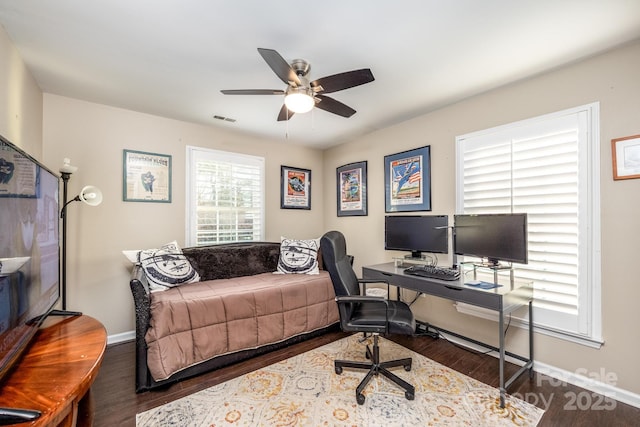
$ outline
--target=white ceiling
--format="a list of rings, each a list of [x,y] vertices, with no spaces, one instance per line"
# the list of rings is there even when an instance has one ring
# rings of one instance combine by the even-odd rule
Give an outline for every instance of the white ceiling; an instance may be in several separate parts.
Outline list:
[[[331,146],[505,84],[520,80],[640,38],[640,0],[395,0],[325,0],[312,3],[290,0],[103,0],[0,0],[0,21],[43,91],[51,93],[176,119],[235,130],[320,148]],[[311,79],[361,68],[371,68],[376,81],[330,95],[358,111],[349,119],[318,110],[294,117],[288,122],[275,121],[283,101],[282,96],[224,96],[220,89],[286,89],[258,53],[257,47],[276,49],[288,62],[299,57],[311,62]],[[214,114],[236,119],[235,123],[216,120]]]

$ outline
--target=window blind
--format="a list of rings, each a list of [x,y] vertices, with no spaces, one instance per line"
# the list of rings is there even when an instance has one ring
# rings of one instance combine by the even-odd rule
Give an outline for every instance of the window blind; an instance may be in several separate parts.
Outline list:
[[[233,242],[263,240],[264,232],[263,220],[264,216],[264,162],[262,158],[212,150],[191,148],[188,157],[190,177],[187,190],[190,195],[189,212],[190,224],[188,234],[192,244],[197,246]]]
[[[592,112],[588,109],[576,109],[457,138],[457,174],[458,178],[457,211],[465,214],[526,212],[528,216],[528,239],[529,261],[526,265],[514,264],[516,280],[531,282],[534,288],[534,318],[537,326],[590,338],[599,329],[594,324],[594,312],[600,305],[594,301],[599,280],[590,265],[599,253],[593,243],[594,223],[593,206],[594,196],[589,175],[596,168],[588,154],[592,151],[589,127]]]

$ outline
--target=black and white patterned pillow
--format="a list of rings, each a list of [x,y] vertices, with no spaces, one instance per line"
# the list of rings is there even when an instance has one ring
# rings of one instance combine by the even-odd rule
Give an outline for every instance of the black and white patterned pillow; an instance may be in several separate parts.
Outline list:
[[[200,278],[198,272],[194,269],[189,261],[183,254],[181,249],[175,241],[156,249],[141,250],[138,254],[138,261],[142,267],[146,274],[150,289],[153,291],[164,290],[187,283],[199,282]]]
[[[289,239],[281,236],[281,245],[279,259],[276,273],[285,274],[319,274],[318,255],[320,239],[311,239],[307,240]]]

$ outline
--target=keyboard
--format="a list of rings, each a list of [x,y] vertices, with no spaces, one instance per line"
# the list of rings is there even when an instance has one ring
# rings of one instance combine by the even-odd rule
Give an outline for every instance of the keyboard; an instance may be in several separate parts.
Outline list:
[[[449,281],[458,280],[460,276],[460,272],[456,269],[435,266],[433,265],[414,265],[404,270],[404,273],[417,276],[436,279]]]

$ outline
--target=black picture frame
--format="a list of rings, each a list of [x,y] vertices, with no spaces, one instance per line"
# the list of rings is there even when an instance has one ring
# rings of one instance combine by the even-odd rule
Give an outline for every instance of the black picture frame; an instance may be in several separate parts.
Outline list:
[[[385,201],[385,212],[431,211],[431,188],[430,145],[389,155],[384,157]]]
[[[336,169],[337,203],[337,217],[354,216],[368,216],[367,161],[360,161],[341,166]]]
[[[311,210],[311,170],[281,165],[281,181],[280,185],[281,191],[281,209],[298,209]]]

